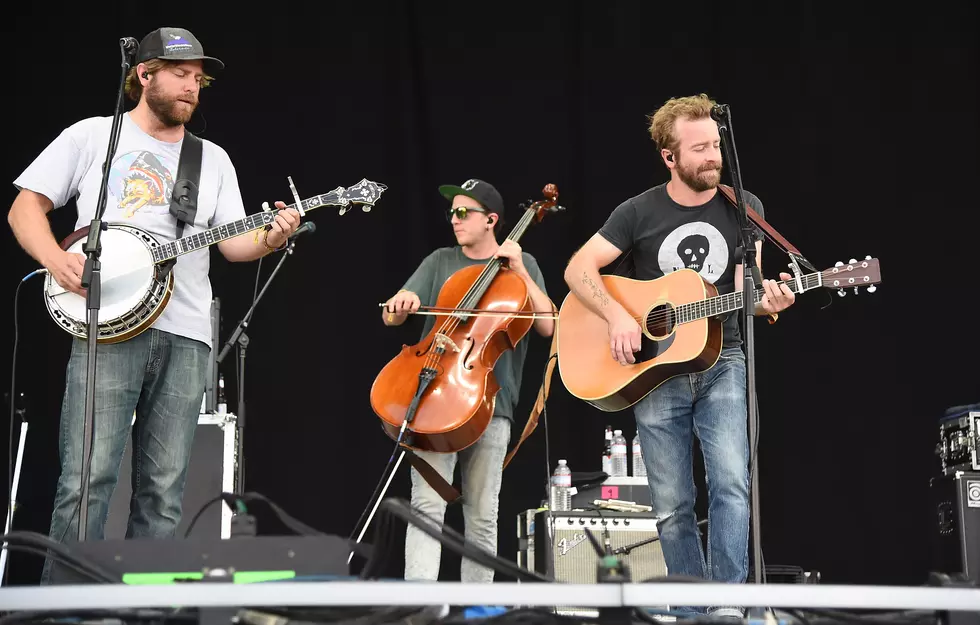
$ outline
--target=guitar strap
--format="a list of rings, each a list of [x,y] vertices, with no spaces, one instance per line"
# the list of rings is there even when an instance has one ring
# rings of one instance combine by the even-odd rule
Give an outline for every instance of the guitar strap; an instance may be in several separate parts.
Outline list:
[[[531,435],[536,428],[540,414],[544,409],[550,390],[551,379],[557,359],[557,339],[558,335],[557,330],[553,334],[544,379],[540,388],[534,405],[520,437],[516,444],[507,454],[503,463],[502,470],[506,468],[523,442]],[[455,503],[461,499],[462,495],[430,465],[411,450],[406,448],[405,453],[409,461],[427,483],[449,504]],[[552,301],[552,310],[555,313],[559,312]]]
[[[449,504],[457,503],[463,495],[448,482],[427,462],[416,454],[411,449],[403,448],[405,455],[409,462],[418,472],[423,479]]]
[[[196,215],[203,147],[202,141],[194,135],[185,129],[176,178],[173,189],[170,207],[170,213],[177,219],[176,238],[181,239],[186,224],[193,224]]]
[[[524,429],[519,439],[513,448],[507,455],[502,465],[505,469],[516,453],[521,444],[527,439],[537,426],[539,416],[543,410],[549,394],[551,378],[557,359],[557,317],[555,321],[556,326],[552,338],[545,374],[534,405],[529,416]],[[559,312],[552,301],[552,310],[556,313]]]
[[[805,262],[809,267],[809,264],[797,248],[793,245],[746,203],[745,207],[747,216],[756,224],[763,229],[770,239],[776,246],[781,248],[783,252],[797,257]],[[737,206],[737,202],[733,187],[726,185],[719,185],[718,187],[733,206]],[[816,271],[811,267],[812,271]]]

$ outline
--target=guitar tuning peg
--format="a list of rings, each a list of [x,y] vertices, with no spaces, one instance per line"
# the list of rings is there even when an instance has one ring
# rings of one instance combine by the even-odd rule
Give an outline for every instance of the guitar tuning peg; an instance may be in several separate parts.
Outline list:
[[[866,255],[865,260],[870,260],[873,258],[870,255]]]
[[[876,286],[874,285],[872,285],[866,288],[868,293],[872,293],[876,291]]]
[[[854,294],[857,295],[859,294],[859,287],[854,287]]]
[[[856,259],[852,258],[848,261],[850,263],[848,264],[853,264],[857,262]]]
[[[262,210],[265,211],[270,211],[270,209],[268,201],[264,201],[262,204]]]
[[[842,297],[846,296],[846,291],[845,293],[844,289],[838,289],[838,294],[841,298]]]
[[[844,263],[840,261],[837,261],[834,266],[837,267],[843,266]]]

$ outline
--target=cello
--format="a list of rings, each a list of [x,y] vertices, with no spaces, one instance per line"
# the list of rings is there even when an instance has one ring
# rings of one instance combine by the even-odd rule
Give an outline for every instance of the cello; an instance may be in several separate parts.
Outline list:
[[[456,271],[441,287],[435,306],[419,308],[415,314],[433,314],[441,316],[422,340],[413,345],[403,345],[401,351],[380,371],[371,388],[370,401],[385,433],[398,444],[414,450],[449,453],[464,449],[477,441],[486,429],[493,415],[498,384],[492,371],[499,357],[525,337],[537,316],[555,316],[553,312],[534,312],[525,282],[499,258],[493,258],[483,265],[472,265]],[[517,242],[532,223],[540,222],[546,213],[564,210],[557,205],[558,189],[553,183],[543,188],[544,199],[530,205],[507,238]]]

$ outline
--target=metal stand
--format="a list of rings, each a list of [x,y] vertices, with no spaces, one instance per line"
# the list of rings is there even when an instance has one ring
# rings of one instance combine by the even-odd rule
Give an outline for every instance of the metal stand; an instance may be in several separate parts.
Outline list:
[[[761,527],[758,479],[758,452],[756,446],[758,422],[755,369],[756,360],[754,334],[755,285],[761,284],[762,279],[756,260],[754,229],[746,213],[739,167],[733,137],[730,111],[727,104],[714,106],[711,116],[718,124],[726,159],[730,167],[737,206],[737,213],[741,229],[743,277],[742,305],[741,314],[745,331],[746,363],[746,392],[751,475],[750,496],[750,513],[752,552],[755,583],[763,584],[763,565],[761,549]]]
[[[287,257],[293,254],[295,246],[295,239],[291,237],[278,263],[255,298],[251,306],[223,347],[215,361],[217,366],[224,359],[233,345],[237,345],[238,349],[237,377],[238,381],[237,430],[237,448],[236,491],[244,493],[244,432],[246,415],[245,398],[245,368],[246,352],[249,342],[249,338],[245,332],[256,307],[284,263]],[[295,199],[297,208],[301,215],[306,215],[301,207],[302,203],[292,181],[291,177],[287,177],[291,191]],[[309,232],[314,232],[312,227]]]
[[[19,440],[9,502],[4,534],[9,534],[12,529],[13,519],[17,506],[17,495],[28,428],[25,409],[17,409],[15,414],[19,417],[21,422]],[[6,578],[8,553],[6,542],[0,554],[0,586]]]
[[[78,541],[85,541],[87,532],[89,491],[94,423],[98,324],[101,296],[100,256],[102,251],[100,237],[105,225],[102,220],[107,200],[107,186],[111,162],[117,147],[122,119],[125,78],[130,68],[130,56],[138,49],[134,39],[123,38],[119,41],[122,63],[116,105],[106,158],[103,167],[102,181],[94,215],[91,221],[83,249],[86,256],[81,285],[86,291],[87,315],[87,361],[85,413],[83,429],[83,440],[79,512]]]
[[[256,307],[287,258],[293,253],[295,246],[295,240],[290,240],[288,245],[275,268],[256,297],[248,311],[242,319],[216,358],[216,364],[220,364],[232,347],[237,345],[238,351],[238,403],[236,411],[237,421],[237,466],[236,489],[239,493],[244,491],[244,480],[243,435],[246,411],[245,402],[245,369],[246,351],[250,340],[245,331],[249,324]]]

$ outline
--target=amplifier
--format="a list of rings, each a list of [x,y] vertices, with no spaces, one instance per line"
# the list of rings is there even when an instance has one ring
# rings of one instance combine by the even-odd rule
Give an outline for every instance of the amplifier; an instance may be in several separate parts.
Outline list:
[[[587,584],[597,583],[597,570],[599,557],[585,532],[589,529],[600,545],[604,545],[605,531],[608,530],[610,544],[614,552],[629,569],[631,582],[635,583],[666,576],[668,572],[659,540],[656,516],[651,513],[635,513],[591,510],[587,511],[577,510],[550,513],[555,527],[549,528],[548,509],[532,510],[521,513],[518,517],[518,565],[545,574],[552,573],[557,581],[566,583]],[[564,614],[588,614],[588,609],[559,605],[557,612]],[[669,606],[650,606],[667,610]]]
[[[223,492],[236,492],[237,418],[233,413],[220,414],[200,414],[188,469],[182,507],[182,517],[176,533],[176,537],[183,537],[190,522],[203,506]],[[132,493],[132,445],[129,439],[120,468],[118,482],[111,498],[105,530],[105,539],[124,539],[127,527]],[[192,536],[230,537],[232,511],[221,502],[210,505],[194,525]]]
[[[975,582],[980,582],[980,472],[957,471],[954,475],[931,478],[930,483],[934,508],[933,555],[933,571],[949,574],[964,574]]]

